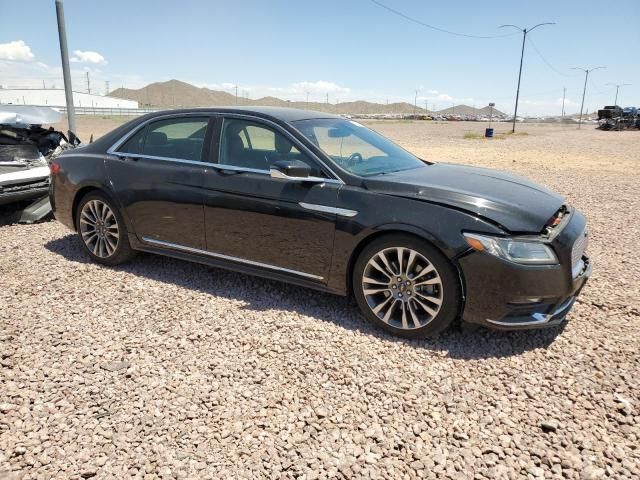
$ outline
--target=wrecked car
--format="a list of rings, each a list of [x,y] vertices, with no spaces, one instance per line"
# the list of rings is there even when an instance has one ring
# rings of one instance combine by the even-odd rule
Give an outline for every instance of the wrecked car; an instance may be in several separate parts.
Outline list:
[[[49,107],[2,105],[0,109],[0,206],[16,204],[18,211],[24,204],[26,208],[18,212],[20,216],[19,221],[26,223],[37,221],[47,216],[52,211],[48,200],[49,178],[49,162],[67,148],[75,146],[79,143],[74,137],[71,141],[61,132],[52,127],[46,128],[41,125],[59,122],[62,114]]]
[[[411,338],[435,336],[460,316],[466,322],[502,329],[539,328],[562,324],[593,269],[586,253],[588,240],[585,216],[554,192],[523,178],[494,170],[422,160],[357,122],[326,113],[274,107],[237,107],[160,111],[130,121],[88,145],[62,154],[52,162],[51,201],[56,219],[77,232],[82,248],[94,262],[115,266],[143,251],[240,271],[344,295],[353,295],[366,320],[392,333]]]

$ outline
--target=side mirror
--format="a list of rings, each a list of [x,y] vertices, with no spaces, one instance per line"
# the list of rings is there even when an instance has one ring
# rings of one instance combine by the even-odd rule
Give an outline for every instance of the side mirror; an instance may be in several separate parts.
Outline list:
[[[303,181],[314,177],[310,177],[311,169],[306,163],[298,160],[291,161],[285,160],[281,160],[273,163],[270,167],[270,176],[274,178],[297,181]]]

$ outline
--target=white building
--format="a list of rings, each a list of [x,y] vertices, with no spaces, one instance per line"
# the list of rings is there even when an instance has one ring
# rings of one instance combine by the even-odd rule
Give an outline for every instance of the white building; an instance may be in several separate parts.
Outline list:
[[[66,107],[66,102],[64,89],[4,89],[0,88],[0,104],[18,104],[57,107]],[[74,107],[105,108],[138,108],[138,102],[136,101],[116,98],[107,96],[97,95],[73,91]]]

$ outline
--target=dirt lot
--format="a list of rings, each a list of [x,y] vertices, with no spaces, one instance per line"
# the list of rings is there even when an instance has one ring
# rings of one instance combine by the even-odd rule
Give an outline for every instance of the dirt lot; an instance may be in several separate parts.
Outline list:
[[[111,269],[89,263],[76,238],[58,223],[0,227],[0,478],[125,478],[343,477],[406,478],[640,478],[640,256],[637,239],[640,234],[640,132],[599,132],[588,126],[579,132],[573,126],[519,125],[520,135],[491,140],[463,138],[466,131],[482,133],[485,125],[472,123],[374,122],[373,127],[426,158],[506,169],[532,178],[562,193],[589,218],[594,274],[563,328],[525,333],[470,332],[453,330],[432,341],[404,341],[382,334],[363,323],[352,302],[334,296],[161,257],[141,255],[128,265]],[[80,119],[79,137],[98,136],[119,122],[113,119]]]

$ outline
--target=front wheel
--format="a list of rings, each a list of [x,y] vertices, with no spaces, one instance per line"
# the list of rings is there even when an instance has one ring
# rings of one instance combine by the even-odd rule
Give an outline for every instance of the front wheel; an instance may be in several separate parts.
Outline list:
[[[128,239],[128,233],[123,218],[111,200],[104,194],[100,192],[91,192],[81,199],[76,216],[76,224],[78,233],[84,247],[93,260],[108,265],[116,265],[124,262],[133,257],[135,252],[131,249]]]
[[[448,327],[458,314],[461,301],[461,290],[455,270],[449,261],[435,248],[422,240],[408,235],[394,234],[372,242],[362,252],[356,262],[353,274],[353,292],[360,309],[368,321],[396,335],[407,338],[422,338],[434,336]]]

